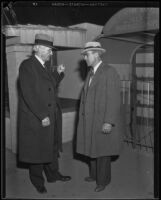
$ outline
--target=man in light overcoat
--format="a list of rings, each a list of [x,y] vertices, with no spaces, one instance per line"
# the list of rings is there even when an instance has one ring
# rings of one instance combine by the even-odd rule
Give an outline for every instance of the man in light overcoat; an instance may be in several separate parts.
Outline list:
[[[87,156],[90,160],[90,170],[89,177],[85,177],[85,181],[96,181],[96,186],[95,191],[99,192],[105,189],[106,186],[110,183],[111,179],[111,156],[120,154],[120,150],[122,141],[122,131],[120,109],[121,111],[120,88],[120,79],[118,74],[114,68],[103,63],[101,59],[101,54],[105,52],[106,50],[102,48],[100,42],[87,42],[82,52],[82,54],[87,64],[91,69],[88,74],[82,91],[80,105],[78,125],[77,132],[76,152]]]

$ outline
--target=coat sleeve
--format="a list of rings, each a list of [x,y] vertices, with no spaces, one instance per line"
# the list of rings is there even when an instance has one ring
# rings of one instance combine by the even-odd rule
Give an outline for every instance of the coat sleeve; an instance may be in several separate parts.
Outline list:
[[[109,123],[113,125],[115,125],[116,122],[119,114],[120,112],[120,105],[121,101],[120,90],[120,80],[119,76],[115,70],[116,69],[110,68],[109,68],[107,72],[106,79],[106,92],[105,96],[106,100],[105,111],[104,119],[104,123]]]
[[[61,82],[64,77],[64,73],[63,72],[59,74],[55,69],[53,73],[52,71],[52,74],[56,82],[57,88],[59,84]]]
[[[41,120],[48,116],[47,108],[46,107],[45,103],[43,103],[41,94],[42,93],[38,92],[37,87],[38,84],[36,84],[37,79],[34,70],[32,70],[32,67],[28,66],[27,63],[25,63],[23,62],[20,67],[19,70],[19,83],[22,95],[22,97],[24,100],[27,106],[34,115]]]

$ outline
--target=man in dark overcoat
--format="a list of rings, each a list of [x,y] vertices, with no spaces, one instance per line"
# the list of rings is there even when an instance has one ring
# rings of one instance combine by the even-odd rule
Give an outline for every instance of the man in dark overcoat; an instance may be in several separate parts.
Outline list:
[[[43,193],[47,192],[47,191],[44,185],[43,169],[44,171],[48,182],[54,182],[58,180],[63,181],[68,181],[72,178],[69,176],[63,176],[59,171],[59,167],[58,162],[59,152],[62,151],[62,117],[61,108],[58,99],[57,93],[57,89],[59,82],[63,79],[65,67],[63,65],[59,65],[53,72],[46,67],[45,63],[50,60],[52,54],[54,49],[53,43],[53,39],[49,36],[45,34],[36,34],[35,39],[35,44],[33,48],[35,54],[28,59],[23,61],[20,66],[19,71],[19,96],[18,123],[19,127],[18,146],[18,156],[20,161],[29,163],[29,171],[30,179],[32,183],[35,187],[39,193]]]
[[[120,111],[121,106],[120,95],[120,79],[118,74],[114,68],[104,63],[101,58],[101,54],[105,52],[106,50],[102,48],[99,42],[92,41],[86,43],[82,53],[87,64],[91,68],[88,74],[82,91],[80,105],[78,125],[77,132],[77,143],[76,152],[87,156],[90,160],[90,176],[85,178],[85,181],[96,181],[96,186],[95,191],[98,192],[104,190],[106,186],[110,183],[111,179],[111,156],[119,155],[121,146],[122,136],[122,129]]]

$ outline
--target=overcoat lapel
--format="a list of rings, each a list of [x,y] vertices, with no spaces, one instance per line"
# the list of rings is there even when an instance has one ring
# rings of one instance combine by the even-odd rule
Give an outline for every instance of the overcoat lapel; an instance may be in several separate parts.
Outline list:
[[[84,88],[84,93],[86,97],[87,92],[89,85],[88,87],[90,76],[90,71],[89,71],[85,82],[84,86],[83,90]]]
[[[56,82],[52,75],[52,71],[47,68],[45,70],[48,75],[49,79],[53,82],[54,86],[55,88],[56,86]]]
[[[90,84],[89,89],[91,89],[97,82],[97,81],[101,80],[99,78],[103,71],[103,64],[101,64],[94,75],[94,76]]]
[[[51,72],[47,69],[43,67],[41,63],[33,56],[33,61],[35,62],[37,69],[39,72],[40,73],[47,79],[51,81],[52,81],[52,82],[55,88],[56,84],[56,83],[53,77],[52,76]]]
[[[97,82],[98,80],[99,82],[99,78],[103,71],[103,64],[104,66],[103,62],[99,67],[94,75],[92,80],[90,84],[90,86],[88,86],[89,82],[90,75],[88,74],[85,84],[84,89],[85,94],[87,94],[87,90],[90,90]]]

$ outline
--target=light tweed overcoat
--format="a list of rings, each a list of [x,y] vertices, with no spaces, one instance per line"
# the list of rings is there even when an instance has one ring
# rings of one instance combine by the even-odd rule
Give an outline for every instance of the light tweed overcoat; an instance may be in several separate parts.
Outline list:
[[[97,70],[91,83],[88,88],[89,77],[89,73],[88,75],[83,88],[81,96],[79,115],[78,125],[77,130],[76,149],[77,153],[78,153],[94,158],[102,156],[119,155],[122,142],[123,131],[122,127],[121,118],[121,97],[120,90],[121,88],[119,75],[113,67],[106,65],[102,63]],[[110,123],[114,125],[110,134],[103,134],[101,130],[102,126],[105,122]]]

